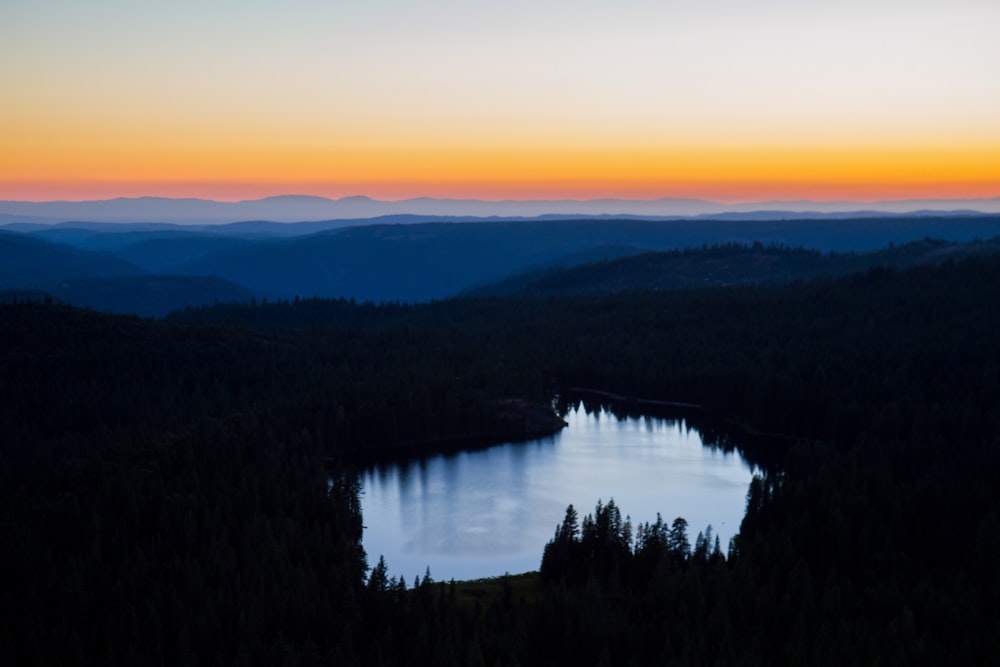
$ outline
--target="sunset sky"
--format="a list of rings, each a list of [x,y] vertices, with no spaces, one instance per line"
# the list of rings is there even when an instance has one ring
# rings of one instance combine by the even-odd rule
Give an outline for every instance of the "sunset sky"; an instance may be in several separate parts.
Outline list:
[[[696,197],[728,202],[782,199],[865,200],[923,197],[995,197],[1000,195],[1000,8],[998,0],[673,0],[601,2],[586,0],[428,0],[424,2],[312,0],[170,0],[4,0],[0,19],[0,199],[41,200],[151,195],[246,199],[289,193],[398,199],[419,196],[503,199]]]

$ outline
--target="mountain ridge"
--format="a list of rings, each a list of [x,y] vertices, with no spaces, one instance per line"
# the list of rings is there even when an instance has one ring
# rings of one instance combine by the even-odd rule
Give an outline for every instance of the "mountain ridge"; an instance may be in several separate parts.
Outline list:
[[[723,287],[739,285],[775,284],[842,276],[880,268],[899,270],[922,264],[937,264],[948,260],[957,261],[973,256],[1000,254],[1000,236],[989,239],[966,242],[953,242],[928,238],[867,252],[825,253],[814,249],[761,244],[729,244],[679,250],[632,252],[605,259],[514,274],[498,282],[477,286],[462,292],[460,296],[475,297],[559,297],[585,295],[602,295],[638,291]]]
[[[699,199],[668,197],[648,199],[601,198],[585,200],[565,199],[491,200],[421,197],[393,201],[378,200],[361,194],[334,199],[312,195],[289,194],[231,202],[197,198],[125,197],[104,200],[60,201],[0,201],[0,226],[21,223],[52,224],[69,221],[123,223],[171,223],[187,225],[209,225],[253,221],[267,221],[281,223],[350,220],[359,221],[393,215],[433,216],[454,216],[466,218],[565,216],[613,216],[665,218],[725,214],[773,215],[775,219],[813,214],[911,214],[925,210],[939,215],[950,212],[1000,213],[1000,197],[973,199],[914,199],[865,202],[839,201],[774,201],[728,204]]]

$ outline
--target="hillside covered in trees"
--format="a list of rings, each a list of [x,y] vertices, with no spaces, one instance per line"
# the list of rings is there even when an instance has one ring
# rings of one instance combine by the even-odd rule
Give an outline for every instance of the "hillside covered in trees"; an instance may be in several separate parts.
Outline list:
[[[800,280],[860,270],[877,265],[903,266],[938,261],[950,252],[958,258],[970,250],[915,246],[909,251],[878,252],[893,242],[900,246],[931,238],[954,244],[971,244],[1000,235],[1000,215],[912,215],[882,217],[751,219],[448,219],[432,221],[383,219],[334,224],[249,222],[199,227],[159,224],[64,223],[56,225],[10,225],[0,228],[0,290],[42,290],[67,303],[102,310],[159,317],[185,305],[210,305],[216,302],[313,297],[382,301],[425,302],[491,286],[484,294],[506,294],[522,291],[557,294]],[[573,266],[655,251],[674,251],[665,255],[640,257],[633,263],[609,263],[603,274],[592,267],[574,274]],[[527,285],[540,278],[541,286]]]
[[[900,270],[882,268],[799,284],[532,298],[467,298],[412,305],[310,299],[186,309],[162,321],[102,314],[55,304],[17,302],[0,306],[0,523],[3,527],[0,656],[6,664],[615,664],[985,664],[1000,650],[1000,345],[1000,256],[987,255]],[[735,426],[723,439],[738,439],[740,430],[794,435],[793,440],[734,443],[778,463],[748,488],[747,514],[732,548],[689,536],[675,517],[629,529],[612,503],[551,518],[557,534],[539,557],[540,573],[527,588],[502,579],[499,594],[470,602],[460,596],[461,585],[403,582],[363,553],[357,481],[349,465],[356,455],[378,456],[389,448],[479,445],[511,434],[494,420],[496,400],[513,398],[544,404],[565,387],[594,388],[623,395],[697,403]]]
[[[701,288],[759,284],[778,284],[845,275],[880,267],[901,269],[919,265],[961,260],[968,256],[996,254],[1000,248],[1000,237],[988,240],[956,243],[929,238],[870,252],[826,253],[804,248],[790,248],[775,244],[726,244],[662,251],[624,253],[624,257],[607,257],[600,260],[538,270],[514,275],[498,282],[465,291],[467,296],[549,296],[617,293],[644,290]]]

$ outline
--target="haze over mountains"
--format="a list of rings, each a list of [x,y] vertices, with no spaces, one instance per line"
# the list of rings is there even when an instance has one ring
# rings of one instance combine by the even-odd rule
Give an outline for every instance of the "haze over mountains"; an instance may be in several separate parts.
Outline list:
[[[483,289],[485,293],[546,292],[551,288],[531,282],[556,270],[655,251],[670,251],[729,244],[740,246],[763,245],[811,249],[819,252],[866,253],[927,238],[963,243],[1000,236],[1000,199],[899,201],[870,204],[798,202],[728,205],[691,199],[559,201],[486,201],[424,198],[393,202],[353,196],[335,200],[320,197],[284,196],[241,202],[153,198],[76,202],[0,202],[0,290],[38,291],[77,305],[157,317],[182,306],[251,298],[342,297],[375,301],[428,301]],[[657,261],[652,274],[650,261],[615,265],[619,274],[608,284],[591,274],[553,279],[562,283],[553,293],[569,290],[565,281],[581,280],[579,289],[612,290],[685,284],[679,266],[698,284],[764,281],[778,275],[790,279],[841,271],[841,267],[869,265],[869,260],[808,267],[782,256],[777,273],[747,256],[728,255],[721,273],[707,275],[700,259]]]
[[[203,227],[142,223],[65,223],[54,225],[9,225],[0,230],[0,291],[43,292],[73,304],[156,317],[180,307],[251,298],[340,297],[374,301],[429,301],[485,288],[485,293],[565,293],[567,280],[580,282],[580,289],[601,291],[667,287],[688,284],[714,285],[805,278],[867,267],[878,262],[899,265],[895,258],[823,263],[821,256],[782,256],[761,261],[761,256],[727,255],[721,268],[702,263],[719,259],[700,255],[660,262],[625,263],[610,283],[592,275],[556,278],[562,284],[556,289],[531,283],[557,269],[652,252],[707,248],[718,245],[805,248],[821,253],[867,253],[927,238],[967,244],[1000,236],[1000,215],[890,216],[775,220],[700,218],[665,220],[604,218],[479,220],[467,222],[386,223],[385,219],[317,232],[314,223],[240,223]]]
[[[388,216],[529,217],[547,216],[581,216],[680,217],[706,215],[734,215],[762,219],[788,218],[792,214],[898,214],[924,211],[1000,213],[1000,198],[982,199],[939,199],[866,202],[835,202],[789,201],[725,204],[695,199],[665,198],[650,200],[603,199],[587,200],[522,200],[488,201],[469,199],[439,199],[426,197],[396,201],[381,201],[362,196],[335,199],[298,195],[285,195],[237,202],[224,202],[202,199],[176,199],[155,197],[123,198],[95,201],[56,201],[46,202],[0,201],[0,224],[21,223],[50,224],[60,222],[131,222],[203,225],[250,221],[295,222],[311,221],[358,220]]]

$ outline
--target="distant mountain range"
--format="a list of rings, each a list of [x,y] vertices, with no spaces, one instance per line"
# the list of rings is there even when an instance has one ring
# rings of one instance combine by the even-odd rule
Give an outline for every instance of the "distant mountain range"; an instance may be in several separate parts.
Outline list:
[[[833,202],[789,201],[725,204],[695,199],[665,198],[649,200],[606,199],[584,200],[523,200],[487,201],[468,199],[417,198],[398,201],[381,201],[362,196],[335,199],[298,195],[286,195],[237,202],[149,197],[88,201],[60,201],[44,202],[0,201],[0,225],[16,223],[49,224],[64,222],[165,223],[189,225],[210,225],[249,221],[290,222],[349,221],[354,224],[367,219],[409,215],[412,222],[426,221],[427,217],[488,218],[532,218],[542,216],[580,217],[605,216],[668,218],[713,215],[737,216],[742,219],[779,219],[812,215],[863,215],[929,213],[939,214],[1000,213],[1000,197],[988,199],[938,199],[867,202]]]
[[[866,253],[927,238],[966,243],[1000,236],[1000,215],[935,216],[927,215],[884,215],[875,217],[827,217],[780,220],[705,218],[663,220],[610,218],[503,220],[390,224],[382,221],[309,233],[315,223],[239,223],[204,227],[141,223],[76,223],[12,226],[0,231],[0,290],[24,293],[40,290],[62,300],[99,309],[156,316],[184,306],[250,298],[339,297],[376,301],[422,301],[441,299],[500,282],[486,293],[565,293],[579,289],[597,291],[801,279],[869,266],[868,262],[827,262],[818,254],[782,255],[776,259],[765,254],[727,255],[720,269],[709,255],[679,255],[616,265],[617,275],[585,273],[552,278],[562,284],[556,289],[531,283],[557,269],[656,251],[706,249],[719,245],[806,248],[822,253]]]

